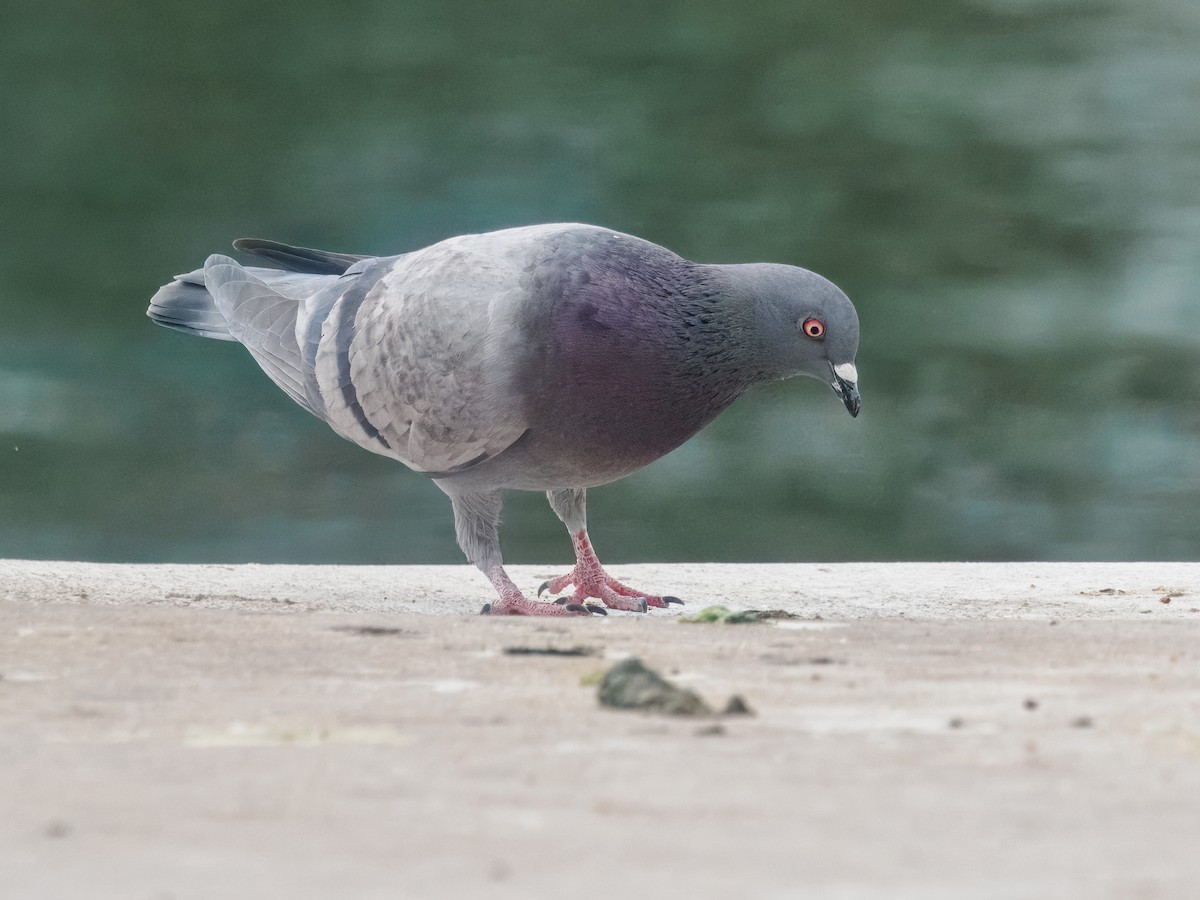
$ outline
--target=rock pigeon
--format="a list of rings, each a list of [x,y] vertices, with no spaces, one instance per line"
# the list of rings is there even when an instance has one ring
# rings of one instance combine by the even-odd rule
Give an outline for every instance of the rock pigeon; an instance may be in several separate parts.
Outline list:
[[[349,441],[400,462],[431,479],[451,500],[459,546],[499,593],[484,614],[587,615],[608,608],[641,612],[681,601],[628,587],[607,575],[589,541],[585,511],[586,491],[634,472],[684,443],[753,385],[803,374],[827,381],[853,417],[860,409],[855,362],[860,327],[853,303],[833,283],[808,270],[782,264],[696,264],[656,244],[610,229],[580,224],[548,224],[456,237],[398,256],[372,257],[320,251],[261,240],[236,240],[234,247],[269,264],[246,266],[224,255],[210,255],[202,268],[177,277],[154,294],[147,313],[157,323],[188,334],[240,342],[282,391]],[[503,569],[498,531],[504,489],[542,491],[570,533],[577,561],[572,571],[541,586],[556,596],[572,585],[574,592],[551,603],[525,597]]]

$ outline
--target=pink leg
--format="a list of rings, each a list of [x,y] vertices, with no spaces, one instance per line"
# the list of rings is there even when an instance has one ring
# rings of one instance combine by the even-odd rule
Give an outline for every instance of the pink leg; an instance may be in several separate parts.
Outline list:
[[[525,597],[507,575],[502,566],[496,566],[485,573],[501,597],[496,603],[486,604],[480,613],[484,615],[535,615],[539,616],[590,615],[594,610],[603,614],[604,609],[597,607],[590,607],[577,603],[554,603],[530,600]]]
[[[555,595],[570,585],[575,585],[575,590],[572,599],[577,601],[589,598],[599,599],[608,607],[621,610],[645,612],[648,606],[664,608],[671,603],[683,603],[677,598],[652,595],[625,586],[606,573],[592,547],[586,531],[580,531],[572,535],[577,562],[573,570],[565,575],[551,580],[543,584],[538,593],[548,590]]]

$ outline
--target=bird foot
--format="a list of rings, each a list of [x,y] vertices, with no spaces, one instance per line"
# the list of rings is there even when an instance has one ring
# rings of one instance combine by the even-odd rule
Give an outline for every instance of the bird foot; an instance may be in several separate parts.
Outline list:
[[[626,586],[605,572],[590,544],[586,532],[582,531],[572,536],[578,562],[571,572],[543,583],[538,590],[539,597],[547,591],[556,595],[572,584],[576,588],[569,599],[574,603],[587,599],[597,599],[609,608],[627,611],[646,612],[649,607],[665,608],[672,603],[682,605],[683,601],[676,597],[652,595]],[[560,598],[559,603],[566,602],[568,598]]]
[[[527,599],[508,577],[500,565],[485,573],[500,595],[499,600],[484,605],[479,614],[484,615],[570,616],[589,616],[593,613],[607,614],[603,607],[568,601],[567,597],[553,603]]]

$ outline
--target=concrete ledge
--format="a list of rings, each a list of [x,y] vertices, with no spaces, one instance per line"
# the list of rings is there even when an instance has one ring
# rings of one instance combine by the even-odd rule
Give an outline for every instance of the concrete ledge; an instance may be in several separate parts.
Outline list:
[[[638,586],[679,593],[690,605],[788,609],[801,617],[774,624],[683,624],[676,610],[585,619],[485,618],[474,615],[491,590],[469,567],[156,566],[0,561],[0,893],[6,900],[251,897],[261,900],[349,898],[829,898],[833,900],[1032,898],[1116,900],[1193,897],[1200,875],[1195,839],[1200,806],[1200,564],[613,565],[613,573]],[[630,654],[719,706],[737,692],[755,715],[719,718],[664,717],[599,707],[594,678]],[[560,566],[516,567],[511,574],[528,592]],[[508,653],[549,648],[580,655]]]
[[[655,619],[678,615],[715,603],[737,608],[779,608],[801,615],[835,619],[894,617],[949,619],[1060,617],[1114,619],[1151,615],[1160,618],[1184,618],[1200,609],[1200,563],[878,563],[739,565],[727,564],[651,564],[611,566],[611,573],[635,587],[682,596],[688,607],[651,613]],[[136,565],[0,560],[0,599],[101,604],[195,606],[208,608],[350,612],[474,613],[492,597],[491,588],[473,567],[464,566]],[[531,596],[542,581],[566,571],[567,565],[510,566],[513,580]],[[1162,604],[1161,598],[1174,595],[1178,600]]]

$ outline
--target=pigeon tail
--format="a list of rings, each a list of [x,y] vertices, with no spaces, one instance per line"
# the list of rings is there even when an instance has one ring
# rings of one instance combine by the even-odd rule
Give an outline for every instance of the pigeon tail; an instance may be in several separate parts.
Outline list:
[[[230,335],[245,346],[270,379],[301,406],[318,415],[307,395],[302,354],[297,340],[296,327],[299,305],[298,301],[281,293],[255,274],[227,256],[214,254],[207,259],[203,271],[204,283],[216,309],[225,322]]]
[[[147,314],[155,323],[183,333],[220,340],[234,341],[227,322],[215,305],[204,282],[204,273],[202,269],[174,277],[173,281],[161,287],[151,299]]]

